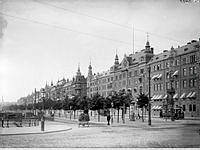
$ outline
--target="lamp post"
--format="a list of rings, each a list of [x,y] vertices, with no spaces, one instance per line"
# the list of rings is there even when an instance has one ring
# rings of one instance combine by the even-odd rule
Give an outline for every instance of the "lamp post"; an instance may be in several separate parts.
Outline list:
[[[113,102],[111,102],[111,124],[113,124],[113,106],[114,106]]]
[[[173,96],[175,93],[175,89],[173,87],[173,80],[172,69],[170,72],[170,77],[169,75],[170,79],[170,88],[166,90],[168,91],[167,92],[169,96],[170,109],[171,115],[171,121],[175,121],[174,118],[174,103]]]
[[[151,125],[151,76],[150,78],[151,68],[149,64],[148,69],[149,78],[148,76],[149,79],[148,82],[149,80],[149,95],[148,108],[149,109],[148,114],[149,112],[148,117],[148,125]]]
[[[42,95],[42,108],[43,112],[42,110],[41,124],[41,131],[44,131],[44,120],[45,122],[44,117],[44,106],[45,94],[45,90],[43,88],[41,93]]]

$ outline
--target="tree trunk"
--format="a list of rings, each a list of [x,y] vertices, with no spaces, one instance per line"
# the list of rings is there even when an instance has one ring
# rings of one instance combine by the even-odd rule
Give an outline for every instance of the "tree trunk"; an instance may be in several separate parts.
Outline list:
[[[142,107],[142,122],[144,122],[144,115],[143,117],[144,111],[144,107]]]
[[[119,107],[118,109],[118,114],[117,119],[117,123],[119,123]]]
[[[98,112],[98,122],[100,122],[100,110],[96,111]]]
[[[74,110],[74,120],[75,118],[76,115],[75,114],[76,110]]]

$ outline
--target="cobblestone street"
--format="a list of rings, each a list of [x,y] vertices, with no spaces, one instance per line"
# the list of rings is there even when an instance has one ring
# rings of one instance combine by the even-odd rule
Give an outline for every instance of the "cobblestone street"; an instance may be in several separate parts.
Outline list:
[[[29,135],[7,136],[0,136],[1,140],[0,143],[1,147],[62,147],[200,147],[199,140],[200,142],[200,135],[199,131],[200,121],[190,121],[190,123],[178,124],[172,127],[168,126],[162,128],[156,127],[152,128],[152,127],[139,128],[134,126],[128,126],[118,125],[108,126],[105,124],[93,124],[89,127],[82,127],[78,128],[77,124],[72,121],[65,124],[73,129],[72,130],[63,132],[55,133],[49,133],[40,135],[34,134],[36,135]]]

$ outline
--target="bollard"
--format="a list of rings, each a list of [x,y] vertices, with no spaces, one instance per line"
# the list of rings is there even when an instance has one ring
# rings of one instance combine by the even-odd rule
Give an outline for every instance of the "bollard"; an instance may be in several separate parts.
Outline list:
[[[7,120],[7,128],[9,128],[9,120]]]
[[[44,131],[44,117],[42,117],[41,120],[41,131]]]

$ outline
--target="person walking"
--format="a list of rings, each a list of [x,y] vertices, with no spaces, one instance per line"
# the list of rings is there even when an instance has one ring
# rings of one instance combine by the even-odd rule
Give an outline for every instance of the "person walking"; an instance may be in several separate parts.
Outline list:
[[[110,125],[110,121],[111,117],[109,113],[107,116],[107,123],[108,121],[107,125]]]
[[[2,119],[2,128],[4,128],[4,118],[2,117],[1,121]]]

